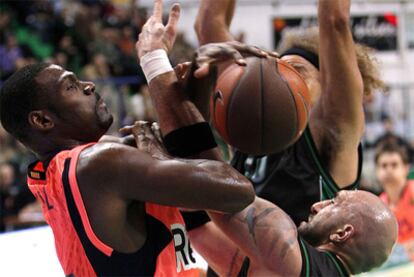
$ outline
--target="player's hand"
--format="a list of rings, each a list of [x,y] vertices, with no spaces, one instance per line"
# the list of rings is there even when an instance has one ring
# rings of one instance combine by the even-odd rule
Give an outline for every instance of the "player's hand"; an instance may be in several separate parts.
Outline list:
[[[189,73],[191,68],[192,64],[191,62],[186,62],[178,64],[174,68],[174,70],[178,80],[181,82],[187,79]]]
[[[228,61],[232,61],[242,66],[246,64],[244,57],[249,56],[254,56],[258,57],[263,58],[270,56],[277,58],[279,57],[278,53],[266,51],[254,46],[247,45],[236,41],[228,41],[230,42],[216,43],[212,43],[201,46],[196,52],[195,62],[197,63],[198,69],[194,73],[195,78],[202,78],[208,75],[209,71],[211,67],[223,62]]]
[[[138,40],[136,44],[136,48],[138,55],[139,59],[147,53],[158,49],[162,49],[169,53],[173,46],[176,38],[176,30],[177,24],[180,14],[180,8],[179,4],[174,4],[171,9],[169,15],[168,23],[164,26],[162,22],[162,17],[163,11],[162,4],[162,0],[154,0],[154,6],[152,15],[147,21],[144,25],[140,34]]]
[[[170,159],[172,158],[169,156],[167,151],[163,145],[161,133],[158,124],[154,122],[152,125],[146,121],[137,121],[134,125],[130,126],[126,126],[118,130],[125,135],[129,134],[133,135],[136,141],[137,148],[142,151],[149,153],[153,157],[161,160]]]

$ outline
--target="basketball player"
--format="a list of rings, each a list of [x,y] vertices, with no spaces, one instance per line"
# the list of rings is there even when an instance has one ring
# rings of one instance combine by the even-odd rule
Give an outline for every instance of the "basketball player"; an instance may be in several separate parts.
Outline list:
[[[254,202],[242,211],[234,214],[228,214],[209,212],[210,216],[215,224],[209,223],[192,231],[191,242],[197,244],[204,239],[206,247],[202,248],[200,252],[221,276],[235,276],[237,272],[235,265],[240,263],[241,259],[230,259],[229,252],[236,250],[240,252],[240,256],[245,255],[249,258],[245,260],[238,276],[348,276],[368,271],[381,265],[388,257],[397,238],[398,230],[396,218],[393,214],[379,198],[369,192],[344,190],[338,193],[334,199],[317,202],[312,205],[309,220],[300,224],[298,229],[287,214],[275,205],[263,199],[256,197]],[[161,157],[165,155],[165,151],[148,125],[144,134],[153,144],[149,146],[141,145],[140,149],[147,152],[152,156]]]
[[[254,191],[249,181],[225,163],[205,160],[177,160],[152,156],[135,148],[153,145],[145,138],[142,123],[132,127],[136,142],[135,147],[127,146],[128,141],[103,136],[112,123],[113,117],[96,91],[93,83],[78,80],[75,74],[56,65],[41,63],[26,66],[12,75],[3,85],[0,96],[1,122],[4,128],[33,152],[40,159],[29,167],[28,182],[31,191],[42,204],[44,216],[54,233],[57,254],[65,274],[71,276],[198,276],[198,271],[194,269],[194,260],[185,228],[191,229],[198,224],[187,215],[185,222],[177,207],[235,213],[246,207],[254,199]],[[203,152],[212,148],[210,141],[215,141],[208,131],[204,133],[206,140],[190,151]],[[179,7],[173,6],[167,28],[175,33]],[[150,87],[155,93],[166,92],[162,80],[153,79]],[[161,19],[161,13],[157,9],[153,16]]]
[[[371,93],[373,89],[382,83],[377,79],[376,71],[366,49],[354,44],[349,26],[350,8],[350,0],[319,0],[318,7],[319,30],[305,31],[297,35],[288,35],[282,45],[281,59],[291,64],[303,77],[309,89],[312,98],[310,118],[308,128],[296,143],[282,152],[261,157],[257,157],[236,152],[232,165],[252,181],[258,195],[276,204],[289,215],[297,225],[308,217],[310,205],[320,199],[332,198],[341,189],[357,189],[360,177],[362,161],[360,140],[364,130],[363,95]],[[200,44],[233,40],[229,30],[235,4],[235,0],[202,0],[195,26]]]
[[[227,215],[221,213],[209,212],[215,224],[207,223],[191,232],[191,241],[199,247],[199,251],[213,268],[222,275],[234,275],[269,276],[273,275],[288,276],[346,276],[369,270],[382,264],[390,253],[397,236],[396,220],[380,199],[369,193],[360,191],[345,191],[340,193],[332,200],[321,201],[312,206],[311,215],[308,222],[302,222],[298,230],[287,214],[273,204],[258,197],[250,206],[238,213]],[[174,43],[172,32],[162,25],[161,18],[152,17],[145,24],[136,46],[139,58],[150,87],[150,91],[160,122],[161,131],[165,134],[164,141],[171,155],[190,156],[185,150],[206,142],[202,135],[208,126],[203,124],[203,117],[193,104],[181,90],[180,75],[175,73],[169,64],[167,54]],[[139,148],[155,157],[168,156],[160,143],[159,136],[146,125],[142,134],[133,129],[131,132],[147,138],[148,144],[140,144]],[[209,57],[228,56],[237,60],[239,56],[234,51],[231,44],[221,44],[219,48],[215,45],[206,45],[202,52],[201,61]],[[213,159],[220,159],[220,153],[209,150],[208,155]],[[155,4],[161,12],[162,8],[161,0],[156,0]],[[161,83],[165,91],[156,89]],[[199,150],[200,156],[206,156],[205,152]],[[208,81],[202,78],[200,82],[205,82],[208,88]],[[172,142],[168,136],[172,135],[176,139]],[[249,258],[243,261],[244,255]],[[166,44],[170,47],[162,47]],[[159,42],[168,41],[164,44]]]

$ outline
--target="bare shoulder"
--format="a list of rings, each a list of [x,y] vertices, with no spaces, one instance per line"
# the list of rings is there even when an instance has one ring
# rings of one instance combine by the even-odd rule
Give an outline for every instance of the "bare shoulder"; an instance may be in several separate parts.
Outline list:
[[[127,145],[135,147],[136,145],[135,139],[134,139],[133,135],[129,135],[124,137],[118,137],[109,135],[105,135],[100,138],[99,143],[105,143],[103,142],[110,143],[115,143]]]
[[[143,163],[149,158],[147,154],[133,147],[122,144],[116,141],[117,142],[99,142],[92,146],[84,149],[80,154],[76,170],[78,178],[84,181],[83,183],[87,183],[91,185],[105,185],[109,179],[113,180],[117,180],[123,168],[127,166],[131,160],[138,161],[142,160]]]

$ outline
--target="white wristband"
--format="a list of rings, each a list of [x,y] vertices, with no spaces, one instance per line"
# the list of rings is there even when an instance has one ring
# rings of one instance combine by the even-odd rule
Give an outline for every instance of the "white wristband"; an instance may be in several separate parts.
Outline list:
[[[158,76],[167,72],[173,71],[173,69],[167,55],[166,51],[162,49],[159,49],[146,53],[140,60],[140,64],[148,83],[154,78]]]

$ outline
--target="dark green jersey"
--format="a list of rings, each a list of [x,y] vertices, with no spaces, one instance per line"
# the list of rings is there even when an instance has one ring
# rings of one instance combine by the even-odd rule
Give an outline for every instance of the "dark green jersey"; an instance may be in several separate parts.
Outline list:
[[[328,252],[318,250],[310,245],[299,236],[298,240],[300,244],[300,247],[302,259],[302,267],[300,276],[303,277],[324,276],[331,277],[335,276],[342,277],[350,276],[341,261],[337,258],[335,254]]]
[[[255,187],[257,195],[275,204],[285,211],[292,218],[296,225],[308,218],[311,205],[316,202],[325,199],[333,198],[339,189],[330,174],[326,166],[318,153],[310,132],[308,127],[299,140],[294,144],[280,153],[270,155],[262,157],[257,157],[236,152],[232,162],[233,167],[246,176],[251,180]],[[355,182],[346,187],[348,189],[356,189],[360,178],[362,162],[362,150],[360,145],[359,150],[359,159],[358,176]]]
[[[300,276],[303,277],[345,277],[350,276],[342,263],[336,256],[336,255],[330,252],[320,251],[310,245],[300,237],[298,237],[298,242],[299,242],[302,260],[302,266]],[[242,266],[237,276],[240,277],[244,277],[248,276],[249,266],[250,268],[250,262],[249,258],[245,258]]]

